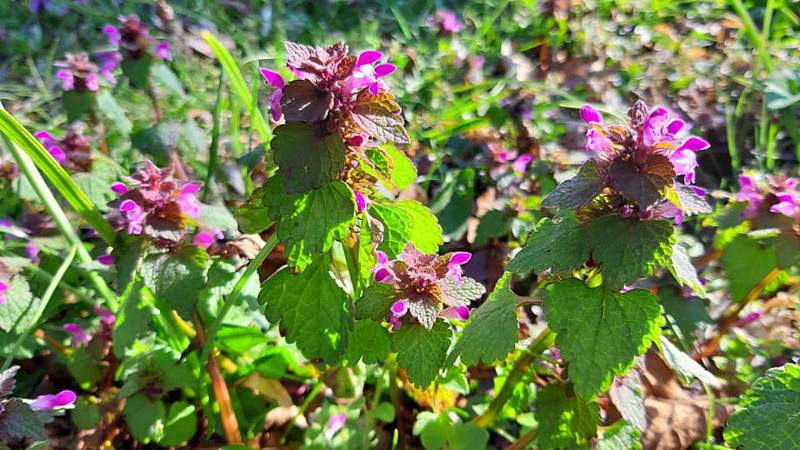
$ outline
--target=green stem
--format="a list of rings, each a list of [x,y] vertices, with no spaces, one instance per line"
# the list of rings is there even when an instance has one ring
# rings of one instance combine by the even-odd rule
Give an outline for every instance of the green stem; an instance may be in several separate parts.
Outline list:
[[[77,256],[80,262],[88,264],[93,261],[91,256],[70,224],[68,219],[33,162],[26,153],[20,151],[16,145],[10,145],[9,149],[22,172],[43,204],[46,210],[55,223],[57,227],[71,245],[77,247]],[[104,298],[106,305],[112,312],[116,312],[118,308],[117,298],[104,281],[98,274],[89,270],[86,275],[100,295]]]
[[[33,330],[37,327],[38,323],[47,307],[50,300],[57,288],[61,280],[72,263],[76,255],[79,246],[73,245],[70,249],[59,268],[57,270],[41,298],[38,309],[35,312],[30,325],[27,330],[18,336],[4,362],[0,372],[5,371],[10,366],[25,338],[30,335]]]
[[[364,434],[362,446],[365,450],[369,450],[370,438],[370,432],[372,429],[374,421],[373,411],[380,403],[380,399],[382,392],[385,371],[380,370],[376,384],[371,407],[366,414],[366,425],[364,430]]]
[[[772,71],[772,67],[765,43],[758,31],[749,13],[741,0],[731,0],[732,6],[742,21],[749,39],[751,40],[756,49],[758,56],[762,63],[765,70],[769,73]]]
[[[313,387],[298,410],[297,414],[293,416],[282,436],[279,445],[284,446],[287,439],[294,427],[297,419],[306,411],[319,394],[325,385],[321,382],[317,382]]]
[[[206,177],[203,189],[202,197],[204,202],[206,202],[213,182],[218,160],[218,153],[220,129],[220,125],[222,110],[223,76],[222,71],[219,78],[215,106],[213,113],[213,123],[211,135],[211,141],[209,149],[209,158]]]
[[[206,337],[206,341],[203,347],[201,357],[201,364],[205,367],[212,349],[216,335],[230,309],[238,302],[240,295],[250,278],[258,269],[277,244],[278,239],[275,233],[268,240],[265,245],[251,262],[237,282],[231,292],[224,300],[223,306],[215,318],[210,328]],[[197,324],[197,326],[202,326],[202,324]]]
[[[555,338],[555,334],[548,328],[544,328],[517,360],[499,392],[490,404],[488,409],[480,416],[474,419],[474,423],[484,428],[486,428],[493,424],[498,415],[512,395],[514,389],[522,379],[527,372],[529,367],[539,356],[544,351],[551,346]]]

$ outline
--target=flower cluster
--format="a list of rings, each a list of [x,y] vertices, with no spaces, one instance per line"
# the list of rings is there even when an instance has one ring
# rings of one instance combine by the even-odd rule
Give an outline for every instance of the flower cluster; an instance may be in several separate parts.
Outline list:
[[[526,172],[528,167],[533,159],[533,155],[526,153],[521,155],[514,149],[506,149],[501,142],[494,141],[487,144],[487,154],[490,167],[489,166],[490,173],[494,178],[498,178],[504,174],[508,173],[509,169],[516,174],[521,174]]]
[[[90,61],[89,56],[85,53],[80,53],[76,54],[67,54],[64,61],[56,62],[55,66],[59,68],[55,76],[61,81],[63,90],[66,92],[74,91],[79,92],[96,92],[99,88],[98,72],[99,70],[98,66]]]
[[[367,155],[367,151],[387,142],[408,143],[400,108],[384,82],[385,78],[397,69],[392,63],[381,62],[384,56],[377,50],[367,50],[355,55],[349,55],[347,46],[342,42],[319,48],[286,42],[287,68],[297,79],[288,82],[276,71],[262,68],[261,73],[269,85],[274,88],[270,100],[270,113],[274,121],[284,120],[288,123],[302,123],[311,127],[320,140],[337,133],[346,150],[339,178],[349,185],[353,192],[360,211],[366,207],[368,193],[376,181],[373,175],[377,169]]]
[[[378,251],[378,263],[374,269],[374,277],[376,281],[393,286],[395,290],[396,301],[391,305],[388,321],[395,328],[399,328],[404,320],[411,320],[419,323],[430,330],[439,316],[460,320],[469,319],[469,304],[483,295],[485,291],[482,285],[463,275],[462,268],[471,258],[471,254],[466,252],[455,252],[442,255],[429,255],[421,253],[412,243],[408,244],[396,260],[390,261],[384,253]]]
[[[711,211],[702,197],[705,191],[692,185],[695,181],[695,170],[698,165],[695,152],[709,148],[710,144],[702,138],[688,134],[688,125],[661,105],[650,109],[641,101],[637,101],[628,111],[626,125],[614,125],[605,123],[597,110],[587,105],[581,109],[580,116],[589,126],[586,136],[585,150],[591,155],[590,161],[580,169],[577,177],[561,184],[552,198],[572,196],[578,193],[586,198],[573,198],[566,202],[574,207],[586,206],[606,212],[613,210],[625,217],[637,217],[642,220],[666,219],[673,218],[680,224],[685,214]],[[546,198],[542,205],[549,206],[559,206],[557,199],[555,203]],[[599,202],[594,198],[599,194],[603,195]],[[683,177],[682,182],[678,180],[679,175]]]
[[[43,130],[35,133],[35,136],[60,165],[73,172],[90,172],[92,163],[90,140],[74,128],[70,128],[62,139],[56,139],[48,132]]]
[[[118,47],[121,54],[121,59],[130,60],[136,60],[143,57],[152,56],[158,59],[165,60],[171,59],[171,48],[169,44],[165,42],[159,42],[150,36],[148,28],[137,15],[130,15],[119,18],[119,28],[109,24],[103,26],[103,32],[108,38],[110,44],[115,47]]]
[[[739,175],[740,190],[736,196],[736,200],[748,204],[743,212],[743,217],[749,219],[756,219],[759,215],[767,213],[774,214],[780,214],[796,221],[800,218],[800,190],[797,179],[784,176],[769,176],[762,182],[753,177],[745,175]]]
[[[173,242],[178,241],[183,235],[184,229],[190,220],[199,216],[201,205],[195,194],[201,189],[199,184],[177,180],[173,175],[173,168],[160,169],[149,161],[145,161],[144,165],[127,180],[127,184],[119,182],[113,184],[110,189],[120,196],[111,203],[112,208],[110,221],[117,230],[125,230],[132,235],[141,235]]]
[[[116,317],[112,312],[96,305],[93,312],[100,317],[100,331],[94,336],[89,335],[80,325],[73,323],[68,323],[63,325],[63,329],[71,334],[71,346],[76,347],[88,344],[95,338],[110,342]]]
[[[461,31],[462,24],[453,10],[442,9],[437,11],[433,16],[428,17],[427,22],[430,27],[436,30],[441,34],[455,34]]]

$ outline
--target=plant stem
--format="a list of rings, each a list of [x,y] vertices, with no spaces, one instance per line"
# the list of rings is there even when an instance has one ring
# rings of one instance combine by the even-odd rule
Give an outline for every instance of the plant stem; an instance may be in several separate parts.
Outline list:
[[[538,436],[538,429],[533,429],[522,436],[505,450],[522,450],[526,449],[529,444],[535,440]]]
[[[373,416],[373,412],[376,406],[380,404],[380,399],[382,391],[385,372],[381,369],[375,386],[375,390],[373,395],[371,408],[365,408],[366,412],[366,425],[364,429],[364,434],[362,446],[365,450],[369,450],[370,438],[370,432],[372,429],[374,420]]]
[[[522,379],[527,372],[529,367],[539,356],[542,352],[551,346],[555,338],[555,334],[550,329],[546,327],[540,333],[522,353],[513,366],[511,371],[504,382],[500,391],[492,401],[487,409],[484,413],[473,420],[474,423],[484,428],[486,428],[493,424],[498,415],[512,395],[513,390]]]
[[[209,149],[209,158],[205,182],[203,188],[202,199],[206,203],[213,182],[218,160],[220,125],[222,112],[223,74],[220,74],[217,91],[215,106],[213,113],[213,122],[211,136],[211,141]]]
[[[266,258],[272,251],[278,242],[277,235],[273,234],[268,240],[265,245],[247,267],[245,271],[234,286],[230,294],[225,298],[221,309],[215,318],[208,332],[207,338],[203,347],[201,357],[201,362],[204,366],[208,360],[212,350],[216,335],[230,309],[238,302],[241,293],[250,278],[258,269]],[[202,324],[198,322],[196,329],[202,328]]]
[[[762,63],[765,69],[768,73],[772,71],[772,67],[770,59],[767,53],[766,45],[758,31],[749,13],[741,0],[731,0],[732,6],[742,21],[746,32],[749,38],[756,49],[758,56]]]
[[[9,149],[22,172],[43,204],[46,210],[55,223],[57,227],[71,245],[77,248],[77,256],[82,263],[92,263],[92,258],[84,246],[79,237],[70,224],[68,219],[31,159],[15,145],[11,145]],[[104,281],[98,274],[89,270],[85,275],[104,299],[107,307],[113,312],[117,312],[118,306],[117,298]]]
[[[73,245],[69,251],[48,285],[40,301],[38,309],[35,312],[30,325],[26,331],[18,336],[4,362],[0,368],[0,372],[5,371],[9,367],[23,342],[37,326],[51,298],[69,267],[72,263],[76,255],[78,246]]]
[[[744,299],[731,307],[729,311],[720,318],[718,322],[718,331],[695,357],[695,359],[702,359],[712,356],[716,351],[719,345],[721,338],[731,330],[738,320],[741,312],[749,303],[756,299],[766,286],[770,283],[781,273],[781,269],[775,267],[758,282],[747,294]]]

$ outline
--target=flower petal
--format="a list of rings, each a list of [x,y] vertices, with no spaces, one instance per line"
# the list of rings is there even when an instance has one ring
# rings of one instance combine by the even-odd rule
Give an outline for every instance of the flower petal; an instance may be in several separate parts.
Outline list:
[[[580,115],[583,121],[588,124],[593,122],[596,123],[602,123],[602,117],[600,113],[596,109],[589,105],[584,105],[580,110]]]
[[[356,63],[356,67],[359,67],[363,65],[371,64],[377,61],[382,57],[382,53],[376,50],[367,50],[359,53],[358,59]]]
[[[268,69],[264,68],[260,68],[260,72],[270,86],[278,89],[282,89],[285,85],[285,83],[282,77],[278,72]]]

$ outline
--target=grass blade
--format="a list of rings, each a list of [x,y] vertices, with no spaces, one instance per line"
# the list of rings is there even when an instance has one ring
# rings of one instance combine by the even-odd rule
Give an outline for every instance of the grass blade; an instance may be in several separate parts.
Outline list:
[[[203,31],[202,36],[209,45],[220,63],[223,71],[230,81],[234,92],[240,102],[246,105],[248,111],[252,111],[251,121],[256,131],[263,142],[269,142],[272,137],[272,133],[268,125],[260,111],[253,101],[251,97],[250,91],[239,68],[235,62],[232,56],[212,34],[207,31]]]
[[[76,212],[80,214],[88,224],[94,228],[102,239],[111,245],[115,239],[115,232],[89,199],[74,182],[67,173],[34,136],[23,127],[8,111],[0,106],[0,132],[8,138],[12,143],[21,148]]]

